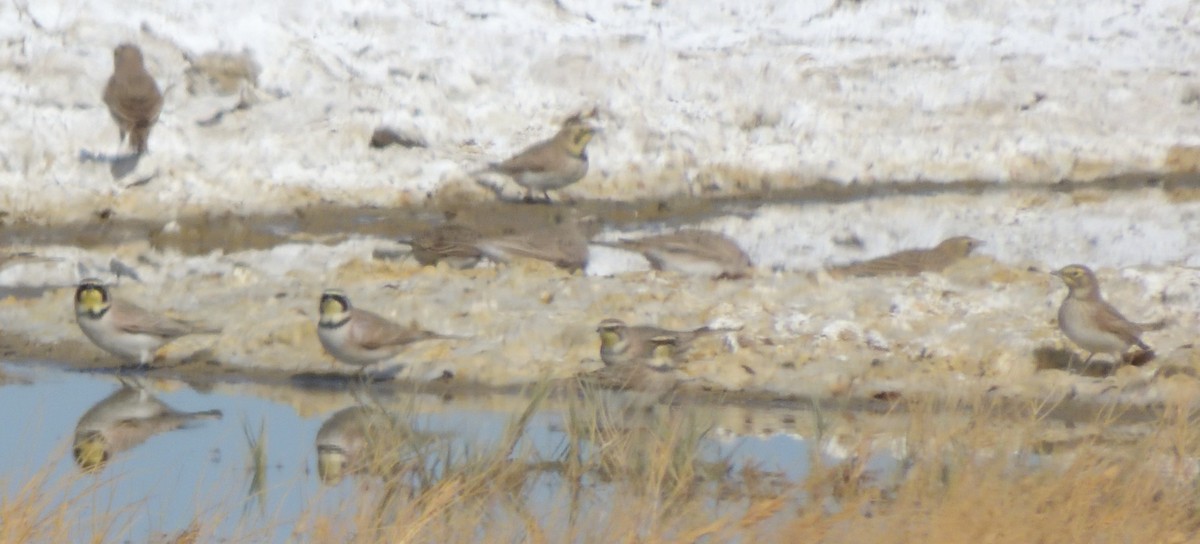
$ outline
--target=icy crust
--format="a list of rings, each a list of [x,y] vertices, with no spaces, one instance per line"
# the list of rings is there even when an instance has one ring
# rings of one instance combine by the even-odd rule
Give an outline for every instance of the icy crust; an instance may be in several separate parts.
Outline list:
[[[71,285],[82,274],[106,276],[113,256],[137,269],[143,283],[124,279],[114,292],[148,307],[225,328],[221,335],[188,337],[162,350],[169,362],[182,359],[203,348],[224,365],[303,372],[357,372],[324,354],[316,338],[317,300],[324,287],[343,287],[354,303],[402,323],[412,321],[435,331],[469,338],[421,343],[374,370],[420,381],[451,375],[457,380],[500,385],[568,377],[599,368],[596,323],[608,317],[675,328],[703,326],[740,327],[738,332],[698,341],[682,369],[685,387],[792,395],[871,397],[898,394],[972,398],[980,394],[1037,398],[1094,397],[1141,403],[1200,399],[1200,353],[1193,346],[1200,321],[1200,273],[1194,264],[1195,232],[1184,228],[1200,210],[1198,201],[1166,203],[1155,191],[1111,193],[1111,199],[1059,195],[1006,217],[1020,196],[992,195],[970,199],[956,195],[831,206],[851,229],[862,226],[863,248],[830,242],[843,237],[838,229],[806,234],[809,223],[829,213],[818,207],[767,206],[748,218],[717,218],[703,225],[734,237],[760,266],[748,280],[720,281],[649,271],[638,255],[595,247],[586,273],[570,274],[538,261],[461,270],[371,258],[375,249],[397,250],[396,242],[360,236],[335,245],[295,243],[259,251],[186,257],[132,244],[109,249],[39,248],[39,253],[63,258],[63,262],[15,264],[0,272],[3,285]],[[1125,367],[1106,379],[1062,370],[1070,355],[1083,356],[1057,329],[1054,316],[1067,288],[1047,272],[1072,262],[1094,265],[1107,299],[1135,322],[1167,320],[1169,327],[1143,336],[1159,355],[1145,367]],[[964,232],[936,222],[924,228],[899,220],[876,231],[864,206],[876,206],[884,217],[904,217],[904,209],[939,209],[953,217],[974,209],[978,223],[961,223],[988,245],[943,273],[915,277],[834,279],[810,263],[837,263],[880,254]],[[70,286],[34,298],[0,300],[0,328],[42,342],[87,342],[73,322]],[[1112,219],[1114,235],[1071,230],[1086,217],[1103,217],[1121,205],[1146,206],[1145,221]],[[1173,224],[1183,241],[1162,235]],[[1120,257],[1130,262],[1118,268],[1106,264]],[[771,240],[799,245],[783,248],[767,244]],[[1045,245],[1023,245],[1039,236]],[[602,238],[630,233],[604,232]]]
[[[938,3],[910,0],[857,2],[735,1],[573,2],[268,2],[200,1],[182,9],[172,3],[99,1],[87,5],[52,0],[18,3],[0,12],[0,32],[19,37],[0,44],[0,108],[6,121],[0,131],[0,208],[11,217],[50,222],[83,219],[104,207],[132,217],[168,218],[198,211],[277,212],[326,200],[351,205],[400,206],[443,194],[492,199],[469,179],[472,171],[553,133],[555,124],[573,111],[598,106],[603,134],[591,147],[592,172],[567,192],[577,197],[631,198],[752,192],[815,181],[980,180],[1035,182],[1094,178],[1135,171],[1193,171],[1200,167],[1200,79],[1187,68],[1200,62],[1200,18],[1189,0],[1114,3],[962,0]],[[134,171],[116,180],[108,164],[79,161],[80,152],[116,153],[116,131],[100,99],[116,43],[139,43],[167,99],[146,156]],[[255,84],[199,86],[193,76],[201,55],[218,52],[247,56]],[[428,144],[425,148],[368,150],[371,131],[385,124]]]

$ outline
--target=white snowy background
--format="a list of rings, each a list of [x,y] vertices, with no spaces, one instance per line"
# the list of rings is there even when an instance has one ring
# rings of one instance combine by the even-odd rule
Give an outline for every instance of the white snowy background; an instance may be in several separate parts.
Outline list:
[[[14,217],[48,221],[83,218],[103,206],[127,216],[165,218],[199,210],[283,210],[320,202],[389,205],[415,202],[444,185],[467,180],[467,172],[552,134],[558,121],[575,111],[598,106],[604,134],[591,146],[592,174],[568,191],[579,197],[627,197],[760,191],[763,174],[787,174],[784,182],[928,180],[1047,182],[1169,169],[1169,150],[1200,145],[1200,6],[1187,0],[1094,1],[882,0],[496,1],[196,2],[20,0],[0,5],[0,161],[0,208]],[[167,100],[150,142],[151,154],[131,177],[115,181],[106,164],[78,161],[80,151],[115,153],[117,132],[100,99],[114,45],[127,41],[140,44]],[[188,84],[187,70],[201,54],[244,54],[260,67],[256,86],[225,96]],[[425,149],[369,150],[365,141],[378,125],[390,125],[429,144]],[[252,107],[227,114],[214,126],[196,125],[242,100]],[[153,172],[159,175],[138,191],[121,187]]]

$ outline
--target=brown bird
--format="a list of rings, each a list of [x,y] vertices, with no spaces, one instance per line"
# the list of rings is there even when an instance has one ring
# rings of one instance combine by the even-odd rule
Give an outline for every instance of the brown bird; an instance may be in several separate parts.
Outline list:
[[[506,263],[518,258],[529,258],[550,262],[561,268],[572,270],[586,268],[589,256],[589,234],[599,222],[594,218],[588,217],[581,219],[572,211],[565,216],[556,217],[557,223],[525,232],[479,240],[475,245],[486,257],[498,262]]]
[[[328,289],[322,293],[319,305],[318,337],[325,350],[336,359],[347,364],[360,366],[363,370],[376,363],[396,356],[415,342],[442,339],[463,339],[459,337],[440,334],[418,328],[415,323],[406,326],[395,323],[373,312],[352,307],[345,292],[335,289]]]
[[[138,446],[154,435],[186,427],[195,421],[207,419],[221,419],[222,413],[218,410],[195,412],[183,412],[175,410],[154,396],[139,383],[122,381],[122,388],[92,406],[79,420],[74,433],[73,454],[76,462],[83,470],[90,471],[100,469],[116,454]]]
[[[337,484],[345,475],[368,474],[391,476],[401,473],[406,466],[414,462],[421,445],[431,443],[436,436],[415,430],[406,422],[374,406],[354,406],[335,413],[321,425],[316,435],[317,465],[319,477],[324,484]]]
[[[639,252],[647,259],[655,270],[664,270],[687,274],[706,275],[718,278],[738,278],[747,275],[753,266],[748,256],[734,241],[718,233],[700,230],[683,230],[678,232],[615,242],[598,242],[596,244]]]
[[[163,104],[163,99],[155,80],[146,70],[142,53],[137,46],[126,43],[118,46],[114,51],[114,71],[104,90],[103,99],[120,130],[120,141],[124,142],[128,133],[130,145],[139,156],[147,151],[149,134],[161,111]]]
[[[865,261],[832,268],[830,272],[836,275],[865,277],[874,276],[893,276],[918,275],[924,272],[940,272],[959,260],[968,256],[975,249],[984,244],[981,240],[963,236],[946,239],[935,247],[926,249],[912,249]]]
[[[469,227],[451,223],[433,227],[418,233],[408,241],[412,248],[412,254],[421,265],[433,266],[442,261],[446,261],[450,266],[460,269],[470,268],[476,265],[483,255],[475,245],[481,238],[481,234]]]
[[[687,331],[676,331],[647,325],[629,326],[620,320],[609,318],[601,321],[596,329],[601,341],[600,356],[605,365],[612,366],[624,365],[636,362],[646,364],[652,361],[654,367],[663,367],[664,357],[669,360],[679,362],[697,338],[708,335],[733,332],[738,329],[704,327]]]
[[[1084,265],[1070,265],[1052,273],[1067,285],[1069,292],[1059,308],[1058,317],[1059,327],[1071,341],[1089,353],[1084,362],[1085,369],[1096,352],[1117,354],[1116,364],[1121,364],[1126,350],[1133,344],[1146,351],[1153,350],[1139,338],[1144,331],[1163,329],[1165,322],[1142,324],[1130,321],[1104,299],[1094,273]]]
[[[649,404],[657,403],[663,396],[672,392],[682,382],[688,377],[676,368],[676,353],[678,338],[668,335],[651,338],[652,353],[644,359],[627,364],[605,366],[585,376],[584,380],[602,387],[613,389],[639,391],[649,396],[641,400]]]
[[[544,201],[550,201],[548,190],[561,189],[578,181],[586,175],[589,165],[586,147],[596,132],[596,128],[589,125],[580,113],[565,120],[554,137],[530,146],[508,160],[490,165],[486,171],[496,172],[509,176],[519,185],[527,189],[526,200],[531,202],[535,190],[543,192]]]

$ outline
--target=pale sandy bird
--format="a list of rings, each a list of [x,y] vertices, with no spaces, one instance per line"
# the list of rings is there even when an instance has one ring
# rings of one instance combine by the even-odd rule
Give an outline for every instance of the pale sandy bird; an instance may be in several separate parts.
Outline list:
[[[1059,309],[1058,316],[1059,327],[1070,340],[1089,353],[1084,362],[1085,368],[1095,354],[1116,354],[1116,365],[1123,363],[1123,355],[1129,347],[1135,345],[1144,350],[1153,351],[1139,338],[1145,331],[1162,329],[1166,322],[1141,324],[1130,321],[1103,298],[1096,277],[1090,269],[1082,265],[1070,265],[1052,273],[1066,284],[1069,290]]]
[[[145,68],[142,52],[136,45],[126,43],[118,46],[114,51],[114,70],[105,87],[103,99],[120,130],[120,139],[123,143],[128,133],[130,145],[138,155],[144,153],[148,150],[148,137],[160,114],[163,104],[163,98],[154,79]]]
[[[103,399],[82,415],[75,428],[73,446],[73,456],[79,467],[87,471],[101,469],[116,454],[138,446],[154,435],[186,427],[193,422],[221,418],[222,414],[218,409],[198,412],[183,412],[173,409],[154,396],[140,384],[123,381],[122,388]]]
[[[831,268],[830,272],[836,275],[859,276],[887,276],[918,275],[925,272],[940,272],[956,262],[970,255],[972,251],[984,244],[979,239],[963,236],[948,238],[933,248],[906,250],[874,259],[838,267]]]
[[[114,298],[107,287],[99,279],[89,278],[81,281],[75,293],[74,301],[76,320],[83,333],[97,346],[119,357],[136,362],[145,368],[153,361],[158,350],[169,342],[186,335],[195,334],[215,334],[220,332],[220,328],[209,328],[157,314],[125,301]]]
[[[561,268],[572,270],[586,268],[589,256],[589,232],[593,227],[595,222],[594,218],[577,219],[571,214],[565,217],[558,217],[557,224],[516,234],[481,239],[474,245],[488,258],[498,262],[507,263],[519,258],[535,259],[550,262]]]
[[[739,278],[749,274],[753,266],[748,256],[734,241],[723,235],[714,232],[688,229],[674,233],[658,235],[637,239],[628,239],[615,242],[596,242],[597,244],[639,252],[648,260],[653,269],[677,272],[683,274],[705,275],[717,278]]]
[[[336,359],[344,363],[359,366],[363,368],[396,356],[412,343],[428,340],[445,339],[461,339],[461,337],[445,335],[421,329],[414,324],[402,326],[372,312],[352,307],[346,292],[331,288],[322,294],[319,307],[318,337],[325,350]]]
[[[589,164],[586,148],[596,132],[596,128],[588,124],[582,115],[577,114],[564,121],[559,131],[550,139],[534,144],[507,160],[489,166],[486,171],[501,173],[510,177],[527,191],[526,200],[532,200],[535,191],[540,191],[546,201],[550,201],[548,191],[564,188],[582,179],[587,173]]]
[[[668,354],[671,361],[679,362],[697,338],[708,335],[734,332],[738,329],[704,327],[687,331],[676,331],[647,325],[629,326],[620,320],[609,318],[601,321],[596,329],[601,341],[600,356],[605,365],[614,366],[624,365],[637,362],[645,365],[647,361],[658,360],[657,366],[661,366],[662,354]]]
[[[476,245],[481,239],[480,233],[473,229],[463,225],[449,223],[430,228],[418,233],[409,240],[402,240],[411,245],[413,255],[420,264],[427,266],[432,266],[444,261],[454,268],[463,269],[474,267],[484,255]]]
[[[340,481],[344,476],[365,473],[386,476],[392,475],[402,470],[405,462],[413,460],[416,456],[408,454],[431,441],[433,435],[415,431],[406,423],[376,407],[356,406],[338,411],[322,424],[317,433],[315,441],[317,460],[318,476],[323,483],[332,485]]]

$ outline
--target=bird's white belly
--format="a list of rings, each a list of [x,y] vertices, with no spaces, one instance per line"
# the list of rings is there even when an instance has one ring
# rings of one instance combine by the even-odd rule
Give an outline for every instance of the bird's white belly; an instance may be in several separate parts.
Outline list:
[[[375,350],[368,350],[356,347],[351,335],[352,322],[340,327],[334,328],[318,327],[318,337],[324,348],[335,358],[344,363],[365,366],[387,359],[395,355],[394,351],[385,349]]]
[[[644,254],[654,267],[663,270],[692,275],[717,276],[727,273],[725,267],[720,263],[714,261],[680,253],[674,253],[666,251],[648,250]]]
[[[582,178],[586,174],[588,167],[587,162],[579,161],[577,165],[568,171],[550,172],[525,172],[514,177],[515,181],[520,185],[527,188],[537,190],[548,190],[559,189],[575,182]]]
[[[120,357],[136,360],[143,363],[149,363],[158,349],[167,342],[160,337],[144,334],[122,333],[103,320],[97,320],[85,318],[78,318],[77,320],[81,329],[96,345],[109,352]]]
[[[1059,317],[1060,325],[1067,337],[1080,347],[1092,353],[1122,353],[1128,348],[1129,344],[1116,334],[1105,332],[1095,325],[1086,305],[1080,304],[1072,300],[1067,300],[1061,307]]]

